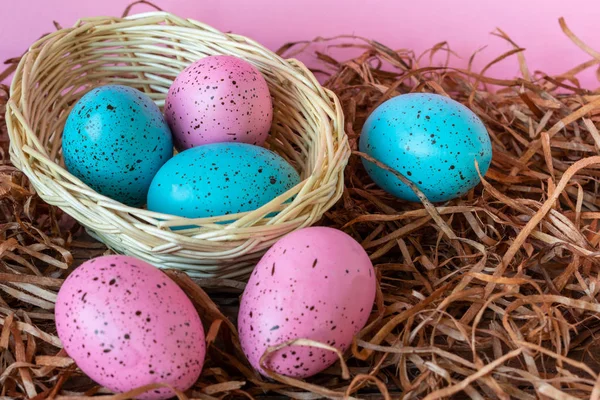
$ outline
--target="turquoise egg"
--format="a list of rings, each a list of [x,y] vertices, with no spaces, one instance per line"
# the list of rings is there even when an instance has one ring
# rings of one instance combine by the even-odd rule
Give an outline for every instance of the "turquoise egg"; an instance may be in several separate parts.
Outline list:
[[[159,170],[153,180],[148,193],[147,206],[149,210],[157,212],[189,218],[200,218],[233,214],[257,209],[300,183],[300,176],[289,163],[276,153],[258,146],[241,143],[214,143],[188,149],[176,155]]]
[[[144,204],[150,184],[154,176],[163,164],[173,156],[173,148],[171,132],[158,106],[145,94],[133,88],[117,85],[107,85],[92,90],[83,96],[75,105],[67,119],[62,138],[62,147],[65,164],[68,171],[99,193],[130,206],[140,206]]]
[[[367,154],[402,174],[410,180],[433,202],[447,201],[465,194],[480,182],[475,165],[476,160],[482,175],[486,173],[490,165],[492,157],[492,147],[488,133],[483,123],[470,109],[447,97],[434,94],[415,93],[397,96],[381,104],[368,118],[363,127],[359,144],[360,151]],[[412,190],[391,173],[364,159],[363,163],[368,173],[378,186],[394,196],[410,201],[420,201]]]

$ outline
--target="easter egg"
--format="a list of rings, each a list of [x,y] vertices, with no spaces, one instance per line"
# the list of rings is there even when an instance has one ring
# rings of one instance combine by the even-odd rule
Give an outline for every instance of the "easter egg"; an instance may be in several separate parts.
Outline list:
[[[477,185],[480,181],[475,165],[476,161],[483,176],[491,164],[492,152],[490,138],[482,121],[467,107],[449,98],[435,94],[415,93],[397,96],[381,104],[368,118],[363,127],[359,144],[360,151],[365,153],[402,174],[411,181],[433,202],[442,202],[461,196]],[[394,175],[371,162],[363,159],[363,163],[369,175],[381,188],[397,197],[410,201],[420,201],[415,193]]]
[[[56,328],[65,350],[83,372],[93,380],[115,392],[123,392],[152,383],[167,383],[179,390],[187,390],[196,382],[202,370],[205,354],[205,338],[202,323],[192,303],[183,291],[164,273],[146,262],[125,255],[113,255],[95,258],[84,263],[72,272],[64,282],[57,296],[55,311]],[[171,389],[161,388],[146,393],[138,398],[145,399],[166,399],[175,395]]]
[[[144,204],[149,186],[156,172],[173,154],[172,137],[168,126],[160,110],[148,96],[133,88],[117,85],[107,85],[92,90],[83,96],[74,106],[67,119],[62,138],[62,148],[66,169],[98,193],[130,206],[140,206]]]
[[[359,243],[342,231],[324,227],[310,227],[298,230],[285,236],[273,245],[256,266],[242,295],[238,318],[238,328],[242,349],[253,367],[264,374],[260,361],[267,348],[300,338],[309,339],[330,345],[342,351],[349,347],[355,334],[363,328],[367,321],[375,299],[376,287],[375,273],[370,259]],[[265,360],[266,367],[280,374],[298,378],[308,377],[322,371],[337,361],[338,357],[334,352],[314,347],[292,345],[270,354]]]
[[[218,55],[203,58],[192,64],[181,72],[170,87],[165,104],[165,115],[173,133],[176,148],[182,150],[201,145],[220,142],[237,142],[261,145],[265,142],[271,125],[273,114],[273,107],[267,82],[258,70],[248,62],[234,56]]]
[[[216,143],[192,148],[179,153],[165,164],[154,177],[148,193],[148,210],[190,218],[199,218],[232,214],[254,210],[258,208],[297,185],[300,181],[300,177],[294,168],[279,155],[262,147],[241,143]]]

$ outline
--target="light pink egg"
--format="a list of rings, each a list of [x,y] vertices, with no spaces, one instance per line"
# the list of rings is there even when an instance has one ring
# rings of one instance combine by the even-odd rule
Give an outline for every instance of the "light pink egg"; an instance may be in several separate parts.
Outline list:
[[[273,108],[270,93],[266,81],[259,71],[249,63],[239,58],[232,56],[219,55],[202,58],[182,71],[171,85],[165,102],[165,115],[172,132],[175,146],[180,151],[200,145],[221,142],[240,142],[258,145],[263,145],[268,135],[273,115]]]
[[[256,266],[243,294],[238,319],[238,327],[242,348],[249,361],[259,372],[264,373],[259,364],[260,359],[267,348],[296,338],[306,338],[329,344],[343,351],[349,347],[353,337],[366,324],[374,302],[376,289],[376,280],[372,263],[360,244],[342,231],[323,227],[310,227],[293,232],[275,243]],[[311,376],[325,369],[339,359],[334,352],[311,347],[303,347],[294,345],[275,352],[267,360],[266,366],[281,374],[301,378]]]
[[[205,354],[205,338],[202,323],[192,303],[183,291],[165,274],[150,264],[128,256],[114,255],[96,258],[86,262],[72,272],[62,285],[56,301],[55,314],[57,331],[65,350],[83,372],[96,382],[116,392],[124,392],[146,384],[161,382],[170,384],[180,390],[186,390],[196,382],[202,370]],[[167,399],[175,394],[169,389],[158,389],[142,395],[140,399]]]

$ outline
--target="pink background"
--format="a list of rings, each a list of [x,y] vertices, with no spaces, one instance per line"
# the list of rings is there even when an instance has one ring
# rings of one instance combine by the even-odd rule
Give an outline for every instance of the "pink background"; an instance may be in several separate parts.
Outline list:
[[[541,69],[552,74],[560,73],[591,58],[575,46],[560,30],[557,19],[562,15],[573,31],[591,47],[600,50],[600,36],[597,32],[597,18],[600,13],[600,3],[596,0],[361,0],[154,0],[155,4],[178,15],[199,20],[225,31],[231,31],[249,36],[274,50],[286,42],[345,33],[370,37],[395,48],[411,48],[419,53],[439,42],[446,40],[461,57],[453,62],[456,66],[465,66],[471,53],[484,46],[488,46],[476,58],[476,70],[480,70],[485,64],[510,48],[505,41],[489,34],[498,26],[522,47],[527,47],[526,58],[531,70]],[[119,15],[131,0],[0,0],[2,15],[0,26],[0,61],[18,55],[42,34],[53,30],[52,19],[68,27],[81,17],[95,15]],[[493,76],[508,77],[518,74],[517,60],[513,57],[491,70]],[[582,83],[589,88],[599,87],[593,68],[582,75]],[[137,5],[133,12],[148,11],[147,6]]]

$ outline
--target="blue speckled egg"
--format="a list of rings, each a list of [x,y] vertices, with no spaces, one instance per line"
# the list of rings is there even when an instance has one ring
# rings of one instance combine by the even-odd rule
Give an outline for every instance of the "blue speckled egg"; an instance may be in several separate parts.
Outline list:
[[[188,149],[178,154],[166,163],[155,176],[149,189],[147,205],[149,210],[167,214],[191,218],[199,218],[232,214],[255,210],[300,183],[300,177],[294,168],[276,153],[258,146],[241,143],[214,143]]]
[[[172,136],[168,126],[158,106],[145,94],[133,88],[117,85],[107,85],[92,90],[83,96],[75,105],[69,115],[63,132],[62,147],[65,164],[68,171],[99,193],[130,206],[140,206],[144,204],[151,181],[158,170],[173,154]]]
[[[487,172],[492,158],[492,149],[490,139],[484,124],[470,109],[449,98],[437,94],[414,93],[397,96],[381,104],[368,118],[362,130],[359,146],[360,150],[401,173],[418,186],[428,199],[434,202],[442,202],[461,196],[477,185],[480,181],[475,165],[476,160],[483,175]],[[363,159],[363,163],[370,177],[384,190],[400,198],[410,201],[420,201],[413,191],[392,174]]]

